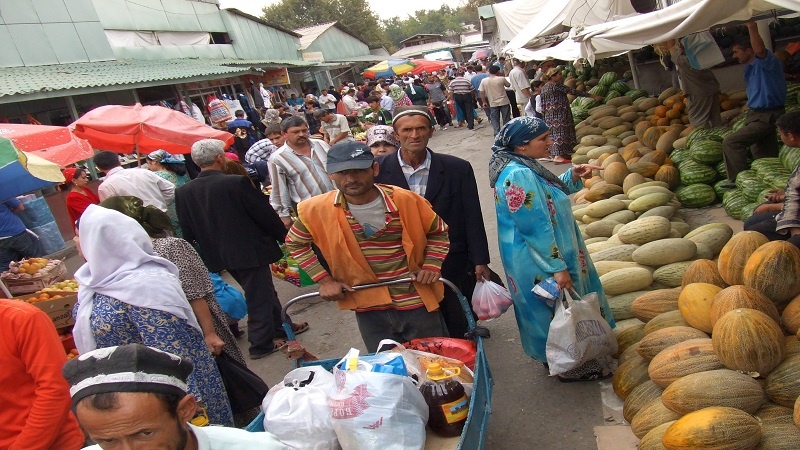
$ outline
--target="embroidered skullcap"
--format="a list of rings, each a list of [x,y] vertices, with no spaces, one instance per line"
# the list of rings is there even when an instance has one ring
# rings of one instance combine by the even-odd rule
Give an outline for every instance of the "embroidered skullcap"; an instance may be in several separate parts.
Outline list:
[[[185,396],[188,391],[187,379],[193,368],[190,361],[179,356],[139,344],[128,344],[126,345],[96,349],[69,361],[64,366],[62,372],[70,387],[70,394],[74,404],[91,395],[114,392],[132,392],[170,394]]]
[[[435,125],[435,120],[428,109],[424,107],[418,106],[403,106],[401,107],[396,107],[394,110],[393,120],[392,124],[396,124],[399,119],[406,116],[417,115],[425,116],[430,122],[432,126]]]

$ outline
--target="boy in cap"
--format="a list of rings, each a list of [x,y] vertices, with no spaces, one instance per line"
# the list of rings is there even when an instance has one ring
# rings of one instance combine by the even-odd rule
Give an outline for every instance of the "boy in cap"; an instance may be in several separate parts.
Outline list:
[[[187,379],[193,368],[191,362],[176,355],[138,344],[129,344],[121,346],[97,349],[70,361],[63,367],[63,375],[71,386],[70,393],[78,420],[88,435],[98,444],[87,449],[136,448],[160,448],[174,450],[210,450],[233,449],[240,450],[287,449],[274,435],[266,432],[254,433],[238,429],[214,426],[201,428],[188,423],[198,412],[194,396],[187,394]]]
[[[376,125],[366,130],[366,144],[370,149],[372,153],[375,157],[381,156],[393,153],[398,149],[399,144],[393,133],[395,132],[391,126],[383,125]]]
[[[379,169],[370,148],[359,142],[351,141],[333,145],[328,153],[327,170],[337,189],[301,202],[297,207],[298,217],[286,238],[286,248],[300,265],[320,286],[320,296],[326,300],[337,301],[340,309],[355,310],[358,327],[368,351],[374,352],[382,339],[391,339],[401,342],[424,337],[449,336],[439,310],[439,303],[443,297],[443,286],[439,279],[442,263],[449,250],[447,226],[422,197],[405,189],[373,183]],[[414,283],[355,291],[353,286],[394,280],[411,277]],[[312,250],[311,244],[316,244],[330,267],[330,272],[323,269]]]

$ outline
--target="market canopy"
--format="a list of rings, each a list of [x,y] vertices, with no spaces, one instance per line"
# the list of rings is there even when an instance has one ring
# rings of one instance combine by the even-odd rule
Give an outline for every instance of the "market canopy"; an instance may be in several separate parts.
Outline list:
[[[567,39],[552,47],[535,50],[530,50],[523,48],[515,49],[509,53],[514,58],[523,61],[543,61],[550,58],[567,61],[576,61],[583,57],[582,50],[582,44],[568,37]],[[609,57],[617,56],[626,52],[631,49],[603,40],[596,43],[602,46],[595,51],[596,58],[601,59]],[[609,47],[602,47],[605,45]]]
[[[374,79],[384,77],[402,76],[410,72],[415,75],[425,72],[431,72],[441,70],[453,64],[452,61],[440,61],[420,59],[389,59],[368,68],[363,72],[363,76],[367,78]]]
[[[67,127],[24,124],[1,124],[0,129],[0,137],[6,138],[12,141],[16,148],[29,154],[35,155],[56,164],[61,167],[65,167],[79,161],[85,160],[93,156],[93,150],[91,146],[86,140],[80,139],[73,135]]]
[[[222,140],[226,147],[233,143],[233,135],[225,131],[221,131],[204,124],[181,112],[159,106],[144,106],[137,104],[132,106],[110,105],[98,107],[90,111],[69,126],[75,135],[89,141],[94,148],[113,151],[124,154],[137,152],[145,154],[161,149],[173,154],[187,154],[191,152],[191,145],[195,142],[206,138]]]
[[[747,20],[757,14],[778,9],[786,9],[800,12],[800,0],[684,0],[666,8],[648,13],[590,26],[575,33],[575,39],[581,42],[581,56],[585,58],[592,64],[599,58],[598,50],[616,47],[620,50],[631,50],[704,31],[716,25]]]
[[[583,0],[547,0],[542,7],[513,38],[502,49],[503,53],[512,52],[516,55],[518,50],[526,47],[538,38],[561,33],[567,29],[578,28],[607,22],[619,18],[636,14],[629,0],[598,0],[590,3]],[[512,20],[511,16],[503,20]],[[522,9],[522,4],[517,7]]]
[[[65,180],[58,165],[31,154],[27,154],[16,148],[11,140],[0,137],[0,202],[5,201],[17,196],[22,195],[48,187]]]

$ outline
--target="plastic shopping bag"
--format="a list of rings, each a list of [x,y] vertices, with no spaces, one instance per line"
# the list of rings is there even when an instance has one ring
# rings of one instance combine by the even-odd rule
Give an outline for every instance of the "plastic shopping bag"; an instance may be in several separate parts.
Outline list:
[[[699,70],[709,69],[726,61],[718,45],[712,35],[707,30],[683,37],[682,43],[684,47],[686,56],[692,68]]]
[[[436,363],[445,368],[456,368],[460,369],[460,373],[454,378],[464,386],[467,396],[471,397],[472,389],[474,382],[474,373],[465,363],[460,360],[424,351],[409,348],[393,340],[385,339],[379,342],[377,355],[397,355],[402,357],[409,377],[421,382],[425,380],[428,368],[432,363]]]
[[[502,286],[491,281],[481,281],[476,284],[472,297],[472,307],[480,320],[488,320],[495,319],[507,311],[509,307],[513,304],[509,291]]]
[[[351,350],[347,358],[342,359],[334,368],[335,385],[330,394],[328,403],[332,423],[340,444],[344,450],[385,450],[424,449],[426,435],[425,428],[428,418],[429,410],[424,398],[411,378],[394,374],[361,370],[353,366],[352,359],[353,352],[358,350]]]
[[[292,258],[286,250],[284,245],[281,243],[281,248],[283,252],[283,257],[270,265],[272,274],[275,277],[288,282],[298,287],[307,287],[315,284],[309,275],[302,269],[294,258]]]
[[[563,290],[566,300],[562,299],[556,303],[555,315],[550,325],[546,347],[546,355],[551,375],[557,375],[579,367],[590,360],[604,357],[616,353],[618,346],[610,326],[602,316],[596,292],[588,294],[581,299],[573,289],[574,299],[568,290]]]
[[[244,318],[247,314],[247,307],[246,300],[242,293],[237,290],[223,280],[218,273],[210,273],[210,277],[214,288],[214,294],[218,302],[225,313],[233,319],[238,320]]]
[[[334,375],[319,366],[310,366],[293,370],[284,377],[283,382],[273,387],[263,400],[262,407],[264,414],[264,428],[276,436],[281,442],[294,449],[336,450],[341,448],[332,425],[328,405],[328,394],[334,389]]]
[[[217,366],[223,381],[224,386],[231,404],[231,409],[234,414],[242,413],[261,404],[261,400],[267,393],[269,389],[266,383],[256,374],[244,365],[228,355],[224,351],[216,357]]]

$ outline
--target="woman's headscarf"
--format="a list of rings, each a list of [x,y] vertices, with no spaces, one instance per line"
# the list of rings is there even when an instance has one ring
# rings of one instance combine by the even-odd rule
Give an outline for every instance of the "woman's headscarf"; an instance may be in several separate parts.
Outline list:
[[[78,169],[77,169],[73,167],[69,167],[71,168],[66,168],[62,170],[62,174],[63,174],[65,179],[64,184],[69,185],[71,184],[74,179],[76,173]]]
[[[390,86],[390,90],[388,96],[393,100],[396,102],[400,101],[406,95],[402,88],[399,85],[393,84]]]
[[[494,186],[500,174],[509,162],[515,161],[526,166],[543,178],[569,195],[570,191],[566,184],[536,160],[515,152],[515,148],[531,141],[548,131],[548,127],[542,119],[531,117],[517,117],[508,122],[499,132],[492,147],[493,153],[489,163],[490,186]]]
[[[150,238],[135,220],[119,212],[91,204],[80,218],[79,229],[81,250],[87,262],[74,275],[80,286],[78,294],[79,305],[73,330],[76,346],[81,354],[96,349],[96,342],[90,326],[90,319],[95,294],[106,295],[133,306],[163,311],[185,320],[196,329],[201,329],[182,289],[178,276],[178,268],[171,262],[155,255]]]
[[[279,115],[279,111],[276,109],[267,109],[261,122],[267,127],[274,124],[281,124],[281,119]]]
[[[140,198],[133,196],[112,196],[100,203],[102,207],[118,211],[135,220],[140,224],[151,237],[162,235],[166,231],[173,231],[173,227],[168,215],[159,209],[153,206],[144,206],[143,202]]]
[[[175,158],[174,156],[162,149],[159,149],[148,154],[146,157],[149,160],[155,161],[164,164],[185,164],[186,161]]]

